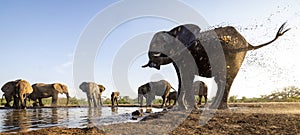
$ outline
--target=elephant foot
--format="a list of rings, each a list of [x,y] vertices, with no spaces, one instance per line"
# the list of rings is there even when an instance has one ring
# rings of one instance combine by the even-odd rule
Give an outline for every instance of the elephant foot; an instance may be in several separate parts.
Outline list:
[[[5,104],[5,107],[11,108],[11,106],[9,104]]]
[[[178,106],[174,106],[173,109],[175,111],[183,111],[187,110],[187,107],[185,106],[176,105]]]
[[[213,109],[229,109],[227,102],[221,102],[218,104],[214,103],[208,108]]]

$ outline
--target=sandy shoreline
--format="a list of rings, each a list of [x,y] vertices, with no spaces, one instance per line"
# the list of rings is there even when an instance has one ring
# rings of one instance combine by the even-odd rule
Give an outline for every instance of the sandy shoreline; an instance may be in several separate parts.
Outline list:
[[[55,135],[64,134],[300,134],[300,102],[295,103],[246,103],[230,104],[230,106],[234,108],[230,110],[217,110],[209,120],[207,123],[200,123],[205,117],[203,110],[194,110],[186,117],[180,117],[184,119],[177,125],[173,123],[181,118],[177,116],[184,116],[179,112],[163,112],[152,114],[145,120],[133,123],[125,123],[108,125],[87,127],[85,128],[73,128],[53,127],[16,134],[51,134]],[[170,117],[167,119],[162,119],[166,116]],[[3,134],[12,134],[10,133],[0,133]]]

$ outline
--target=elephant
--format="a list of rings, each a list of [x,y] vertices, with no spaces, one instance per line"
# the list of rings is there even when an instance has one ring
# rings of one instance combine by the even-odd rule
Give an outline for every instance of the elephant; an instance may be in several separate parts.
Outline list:
[[[138,101],[140,104],[141,107],[143,103],[143,95],[146,99],[146,106],[151,106],[151,102],[155,99],[155,96],[161,96],[163,100],[163,102],[161,106],[162,107],[164,106],[166,102],[166,99],[169,95],[171,87],[173,89],[174,89],[170,84],[168,81],[164,80],[159,80],[161,81],[154,82],[150,82],[140,86],[138,89]]]
[[[118,92],[112,92],[111,97],[111,98],[112,107],[114,107],[114,103],[115,101],[118,107],[118,99],[120,95],[120,93]]]
[[[105,87],[102,85],[98,84],[98,88],[100,93],[99,92],[99,96],[101,107],[103,104],[102,99],[101,96],[102,98],[102,94],[105,90]]]
[[[168,97],[167,98],[166,103],[170,103],[168,104],[171,105],[171,100],[174,100],[173,106],[176,105],[177,97],[177,91],[174,91],[170,92]]]
[[[86,93],[89,107],[91,108],[92,106],[92,102],[94,107],[98,107],[100,104],[101,100],[99,87],[96,83],[92,82],[82,82],[79,87],[82,91]],[[104,86],[103,87],[105,90]]]
[[[202,95],[205,99],[205,104],[207,104],[207,90],[208,90],[207,86],[204,82],[200,81],[196,81],[194,82],[192,87],[195,93],[195,95],[198,95],[199,96],[199,100],[198,105],[201,105],[202,97]]]
[[[214,100],[210,108],[221,109],[228,109],[227,101],[230,89],[234,79],[236,76],[246,55],[247,51],[255,50],[270,44],[286,33],[290,29],[285,29],[285,22],[279,29],[274,39],[258,46],[254,46],[247,42],[245,38],[232,26],[221,27],[206,31],[200,33],[200,28],[194,24],[190,24],[180,25],[168,31],[162,31],[155,33],[150,43],[148,54],[149,62],[141,67],[145,68],[146,67],[155,68],[160,71],[160,65],[166,65],[172,63],[176,71],[178,79],[178,109],[181,110],[192,109],[195,105],[195,99],[193,98],[192,85],[195,75],[210,78],[214,77],[214,79],[217,84],[218,88],[216,96],[216,100]]]
[[[4,94],[6,101],[5,107],[11,107],[10,104],[11,101],[14,100],[13,104],[13,108],[19,109],[20,108],[24,109],[25,107],[26,109],[26,99],[30,93],[31,94],[33,91],[33,90],[29,82],[25,81],[27,80],[17,79],[19,80],[11,81],[10,81],[4,84],[1,89],[4,93]]]
[[[66,85],[59,83],[48,84],[42,83],[37,83],[32,85],[33,91],[29,96],[29,100],[30,99],[34,101],[33,105],[35,106],[37,105],[37,101],[38,99],[39,106],[44,106],[43,102],[42,104],[42,99],[52,97],[52,106],[57,106],[58,94],[66,94],[67,100],[66,106],[67,104],[68,106],[70,95],[69,97],[68,88]]]

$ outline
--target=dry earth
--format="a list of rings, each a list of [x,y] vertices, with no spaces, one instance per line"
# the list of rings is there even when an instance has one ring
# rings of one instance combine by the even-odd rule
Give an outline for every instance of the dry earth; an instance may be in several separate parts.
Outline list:
[[[230,106],[234,108],[230,110],[209,110],[211,111],[194,110],[190,113],[185,113],[176,111],[174,112],[163,112],[152,114],[147,117],[143,120],[138,122],[132,123],[115,124],[103,126],[97,126],[85,128],[63,128],[55,127],[20,133],[16,133],[26,135],[31,134],[36,135],[47,134],[51,135],[72,134],[114,134],[172,134],[232,134],[293,134],[291,135],[300,134],[300,102],[296,103],[254,103],[249,104],[245,103],[241,104],[230,104]],[[1,134],[12,134],[10,133],[0,133]]]

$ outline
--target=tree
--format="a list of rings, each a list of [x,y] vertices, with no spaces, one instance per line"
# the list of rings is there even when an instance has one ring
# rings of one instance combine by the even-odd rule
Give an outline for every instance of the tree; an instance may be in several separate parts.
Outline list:
[[[235,94],[234,96],[230,96],[229,98],[229,102],[234,103],[237,101],[237,96]]]

